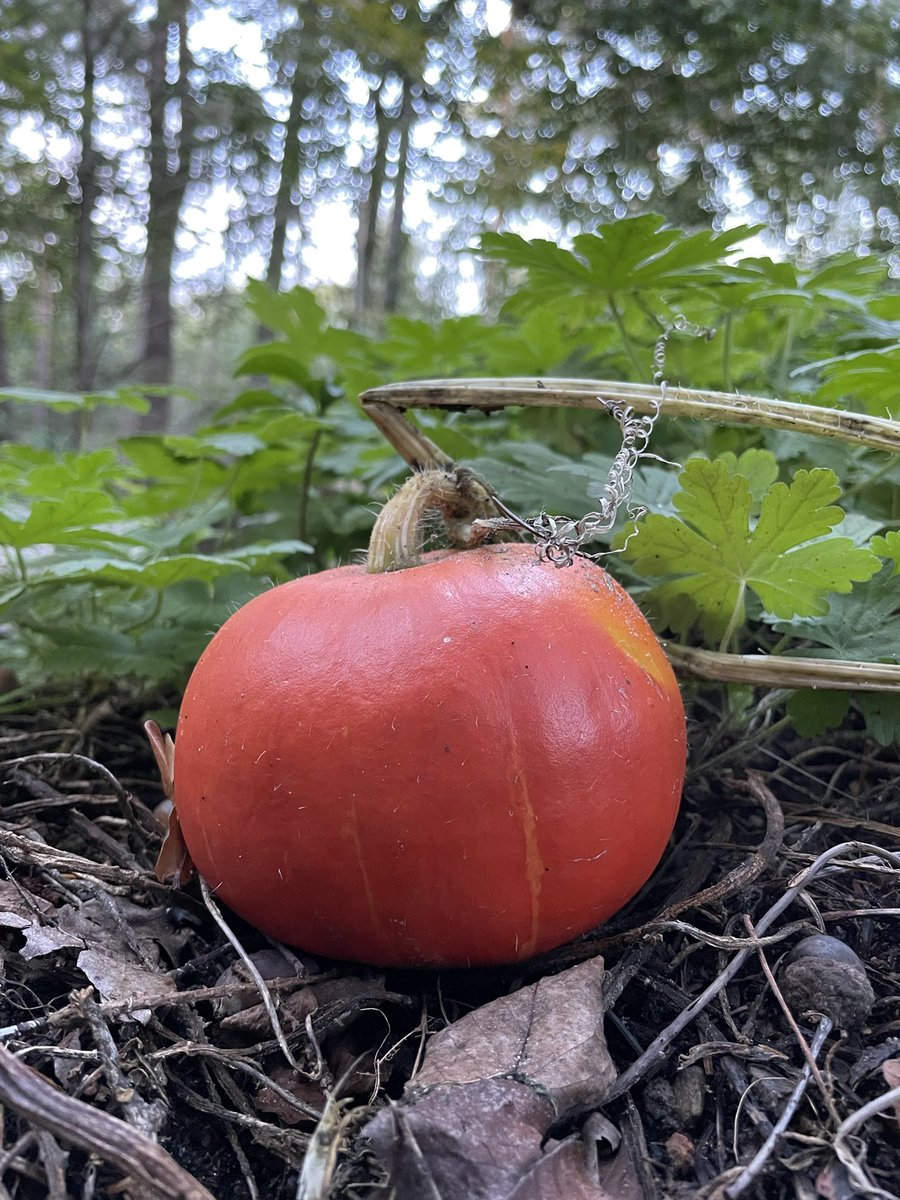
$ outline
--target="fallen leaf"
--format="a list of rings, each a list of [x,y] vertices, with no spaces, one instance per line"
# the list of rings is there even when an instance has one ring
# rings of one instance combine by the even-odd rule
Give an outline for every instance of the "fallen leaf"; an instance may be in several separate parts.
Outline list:
[[[62,949],[83,946],[83,938],[64,931],[52,925],[38,925],[34,924],[24,930],[25,942],[19,952],[22,958],[28,960],[54,953]]]
[[[222,1017],[219,1023],[219,1029],[230,1034],[253,1037],[264,1036],[272,1030],[268,1013],[263,1003],[258,1002]],[[277,998],[276,1006],[282,1026],[287,1034],[305,1025],[306,1017],[317,1010],[318,1004],[314,991],[309,987],[302,987],[297,991]]]
[[[157,879],[163,883],[169,883],[176,888],[184,886],[192,879],[196,871],[183,837],[177,813],[174,790],[175,745],[170,734],[163,735],[156,721],[149,720],[144,723],[144,730],[150,744],[159,773],[165,800],[171,802],[165,817],[166,833],[154,868]]]
[[[542,1156],[520,1181],[505,1200],[644,1200],[644,1192],[627,1150],[623,1148],[612,1158],[601,1162],[599,1177],[595,1179],[588,1174],[585,1159],[585,1149],[580,1139],[572,1138],[558,1144]]]
[[[396,1200],[414,1200],[437,1193],[444,1200],[506,1200],[520,1180],[541,1157],[541,1134],[554,1118],[551,1101],[526,1085],[509,1079],[489,1079],[461,1085],[438,1085],[409,1106],[383,1109],[362,1131],[389,1172],[392,1193]]]
[[[379,1112],[361,1131],[389,1174],[387,1187],[394,1200],[416,1200],[437,1195],[442,1200],[640,1200],[641,1188],[628,1154],[622,1149],[613,1158],[597,1161],[596,1139],[589,1154],[581,1137],[543,1144],[548,1131],[563,1110],[598,1105],[616,1075],[603,1036],[602,960],[597,958],[494,1001],[470,1013],[430,1039],[421,1071],[409,1083],[400,1102]],[[605,1144],[615,1145],[607,1133]]]
[[[87,949],[78,954],[77,965],[96,988],[104,1000],[112,1002],[135,1001],[142,996],[156,996],[177,990],[175,985],[168,976],[147,969],[121,956],[113,955],[105,951]],[[145,1025],[149,1021],[151,1013],[150,1009],[128,1009],[128,1017]]]
[[[320,1087],[311,1080],[306,1079],[290,1066],[285,1064],[276,1066],[269,1071],[269,1078],[284,1091],[295,1097],[299,1102],[319,1113],[324,1109],[325,1097]],[[254,1100],[255,1107],[262,1112],[276,1114],[285,1124],[294,1125],[304,1123],[315,1122],[316,1118],[312,1113],[305,1113],[298,1107],[292,1104],[269,1085],[263,1084],[256,1093]]]
[[[504,1075],[525,1079],[546,1091],[560,1111],[576,1105],[597,1105],[617,1075],[607,1049],[603,1027],[602,985],[604,976],[603,959],[597,957],[476,1009],[435,1035],[429,1042],[423,1066],[412,1082],[417,1089],[440,1083],[461,1083]]]
[[[23,929],[35,923],[45,913],[54,906],[47,900],[34,896],[23,887],[6,880],[0,880],[0,926],[17,929]]]
[[[249,959],[255,969],[264,980],[299,978],[317,973],[318,967],[311,959],[304,960],[275,947],[267,947],[249,954]],[[242,990],[213,1002],[213,1011],[217,1017],[224,1018],[253,1007],[259,1000],[253,994]],[[254,983],[251,973],[243,959],[237,958],[222,971],[214,983],[217,988],[224,988],[236,984]]]

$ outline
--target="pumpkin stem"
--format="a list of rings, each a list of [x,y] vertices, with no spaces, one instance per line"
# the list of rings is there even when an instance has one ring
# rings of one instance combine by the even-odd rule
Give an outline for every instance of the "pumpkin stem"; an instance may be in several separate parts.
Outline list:
[[[412,475],[380,511],[371,535],[367,558],[367,572],[381,573],[417,565],[423,550],[425,517],[429,511],[437,510],[442,517],[449,540],[457,548],[469,548],[488,537],[490,529],[473,528],[474,521],[491,513],[492,498],[488,487],[467,469],[455,466],[423,470]]]

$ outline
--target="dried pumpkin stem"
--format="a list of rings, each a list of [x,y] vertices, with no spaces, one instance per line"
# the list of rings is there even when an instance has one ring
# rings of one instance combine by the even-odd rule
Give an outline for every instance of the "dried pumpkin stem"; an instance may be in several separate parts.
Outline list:
[[[448,538],[457,548],[467,548],[484,539],[486,532],[473,529],[474,520],[492,515],[491,493],[474,473],[464,468],[430,468],[413,474],[381,510],[371,534],[367,558],[367,572],[380,573],[407,568],[419,564],[423,550],[425,523],[429,512],[438,512],[443,520]]]

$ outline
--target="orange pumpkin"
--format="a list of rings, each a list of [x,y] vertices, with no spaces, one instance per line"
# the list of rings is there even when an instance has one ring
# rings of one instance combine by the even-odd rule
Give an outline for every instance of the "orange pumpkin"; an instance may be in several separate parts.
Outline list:
[[[219,897],[258,928],[282,941],[322,955],[386,965],[449,966],[493,964],[525,959],[589,930],[622,907],[647,880],[665,848],[679,805],[685,762],[685,718],[677,682],[658,641],[633,601],[604,570],[582,557],[563,569],[539,560],[533,547],[508,544],[427,556],[420,565],[378,575],[352,565],[291,581],[259,595],[228,620],[213,639],[190,678],[177,727],[174,795],[190,857]]]

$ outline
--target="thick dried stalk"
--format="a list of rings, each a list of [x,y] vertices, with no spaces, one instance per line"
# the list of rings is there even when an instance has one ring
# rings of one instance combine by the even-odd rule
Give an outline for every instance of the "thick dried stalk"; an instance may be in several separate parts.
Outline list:
[[[398,408],[464,407],[491,410],[516,405],[606,409],[609,402],[630,406],[637,413],[653,413],[658,404],[661,416],[678,416],[732,424],[774,428],[836,439],[900,454],[900,422],[840,410],[768,398],[667,386],[661,402],[661,388],[655,385],[602,380],[510,377],[432,380],[384,385],[364,392],[360,399],[367,413],[374,404]],[[406,460],[410,460],[386,429],[381,429]]]
[[[900,691],[900,665],[875,663],[866,661],[770,656],[758,654],[744,655],[716,652],[665,641],[664,648],[673,665],[701,678],[719,681],[780,687],[860,691]]]

